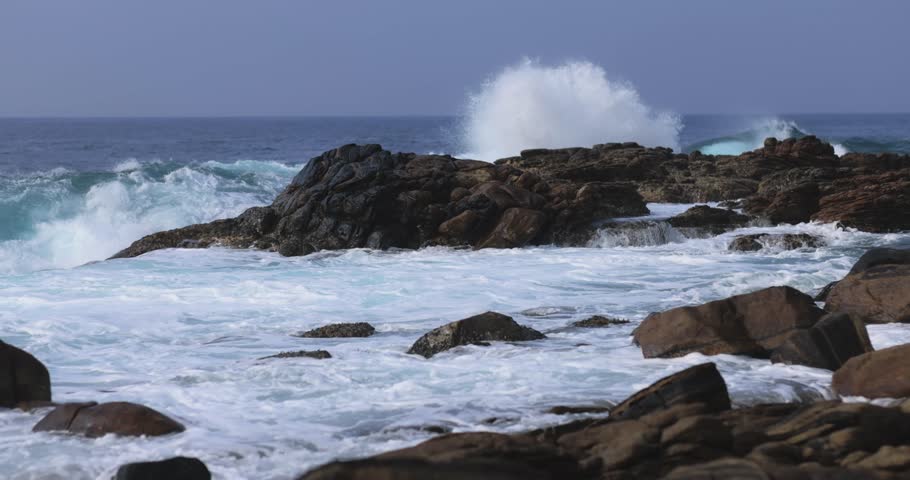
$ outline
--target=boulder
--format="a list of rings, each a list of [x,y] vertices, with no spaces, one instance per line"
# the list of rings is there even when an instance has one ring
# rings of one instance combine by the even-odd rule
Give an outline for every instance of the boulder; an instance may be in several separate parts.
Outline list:
[[[781,223],[796,224],[807,222],[819,209],[819,200],[821,193],[818,184],[810,182],[797,185],[782,191],[775,192],[749,200],[745,205],[745,209],[748,213],[762,216],[775,224]]]
[[[159,461],[141,462],[126,464],[119,467],[113,480],[159,480],[163,479],[172,480],[211,480],[211,474],[205,464],[200,459],[181,456]]]
[[[771,287],[751,293],[711,302],[702,305],[681,307],[649,315],[634,332],[634,338],[646,358],[683,356],[689,353],[698,352],[708,355],[725,354],[749,355],[761,358],[768,358],[772,350],[778,347],[794,332],[810,328],[826,313],[816,306],[812,298],[790,287]]]
[[[530,327],[519,325],[510,317],[494,312],[487,312],[447,324],[430,331],[415,342],[407,353],[416,354],[429,358],[440,352],[459,346],[491,341],[526,341],[542,339],[546,336]]]
[[[584,320],[576,321],[571,324],[573,327],[588,328],[599,328],[630,323],[630,320],[612,318],[600,315],[595,315]]]
[[[833,313],[825,316],[809,329],[796,331],[771,352],[771,362],[803,365],[835,371],[851,358],[873,351],[864,322],[845,313]]]
[[[375,333],[375,329],[371,324],[364,322],[358,322],[356,323],[342,323],[330,324],[307,331],[298,333],[293,336],[308,338],[341,338],[364,337],[369,337]]]
[[[698,205],[688,209],[684,212],[667,220],[670,225],[676,228],[697,229],[715,234],[719,234],[747,224],[751,219],[749,216],[741,214],[731,210],[710,207],[706,205]]]
[[[835,372],[832,381],[832,387],[837,394],[845,396],[860,396],[868,398],[897,398],[910,397],[910,344],[905,344],[859,355],[849,360]]]
[[[260,358],[259,360],[263,360],[275,358],[283,359],[290,358],[302,358],[325,359],[332,358],[331,354],[327,351],[323,350],[308,351],[302,350],[301,351],[287,352],[282,352],[278,354]]]
[[[884,248],[879,247],[867,250],[852,267],[848,274],[849,275],[861,273],[873,267],[884,265],[910,265],[910,248],[906,249]]]
[[[760,234],[741,235],[734,237],[728,248],[732,251],[757,251],[766,248],[778,248],[784,250],[793,250],[801,248],[817,248],[824,245],[824,241],[818,237],[807,234],[774,234],[764,233]]]
[[[0,408],[13,408],[20,404],[32,402],[49,402],[51,398],[50,376],[46,367],[32,355],[16,347],[0,341]]]
[[[718,412],[730,409],[731,404],[726,385],[714,363],[706,363],[691,367],[659,380],[650,386],[634,394],[616,406],[611,411],[611,418],[618,419],[635,419],[659,409],[664,409],[681,404],[701,403],[706,406],[705,411]]]
[[[117,402],[103,403],[87,402],[89,403],[66,404],[59,406],[50,412],[34,426],[33,430],[37,432],[46,431],[64,431],[89,437],[99,437],[109,434],[125,436],[157,436],[183,432],[186,428],[176,421],[155,410],[145,406],[128,402]]]
[[[827,296],[825,308],[830,311],[840,311],[850,313],[862,318],[868,323],[910,322],[910,264],[880,264],[846,276],[831,289]]]
[[[477,248],[512,248],[525,246],[541,233],[548,217],[541,211],[524,208],[508,208],[485,240],[479,244]]]

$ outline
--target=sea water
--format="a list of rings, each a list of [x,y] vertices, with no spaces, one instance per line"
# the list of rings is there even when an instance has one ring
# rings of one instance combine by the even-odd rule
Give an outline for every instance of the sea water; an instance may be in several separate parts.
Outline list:
[[[652,203],[647,220],[658,222],[646,232],[601,231],[587,247],[480,250],[429,248],[413,251],[348,250],[288,258],[262,251],[222,249],[157,251],[132,259],[102,261],[146,233],[238,214],[249,206],[268,204],[310,157],[345,142],[380,143],[392,150],[463,153],[472,148],[460,138],[466,118],[369,118],[0,120],[0,339],[31,352],[49,367],[55,401],[137,401],[161,411],[187,425],[187,432],[161,438],[80,437],[30,431],[45,412],[0,411],[0,478],[108,479],[120,464],[183,455],[200,457],[219,479],[287,479],[334,458],[353,458],[414,444],[433,435],[429,430],[518,432],[575,418],[545,413],[555,405],[610,405],[667,374],[704,361],[717,362],[736,405],[831,398],[829,371],[727,355],[644,360],[629,334],[649,312],[714,300],[774,285],[788,285],[811,294],[844,275],[866,249],[876,246],[910,246],[910,234],[867,234],[826,224],[744,228],[712,238],[689,238],[660,221],[691,206]],[[769,131],[794,136],[811,133],[855,151],[907,150],[910,116],[809,115],[777,117],[688,116],[679,118],[679,148],[721,153],[758,147]],[[404,353],[417,338],[436,326],[491,309],[548,334],[547,340],[455,348],[429,359]],[[735,235],[756,232],[810,233],[826,244],[818,249],[731,252],[726,247]],[[304,339],[291,334],[330,323],[363,321],[373,323],[378,333],[363,339]],[[900,325],[869,326],[873,343],[878,348],[910,341],[910,330]],[[632,323],[600,329],[569,328],[570,323],[596,314],[628,319]],[[258,359],[281,351],[330,350],[332,359]]]

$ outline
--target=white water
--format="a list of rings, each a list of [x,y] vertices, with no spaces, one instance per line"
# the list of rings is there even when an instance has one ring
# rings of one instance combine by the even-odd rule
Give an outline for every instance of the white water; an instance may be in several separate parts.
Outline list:
[[[765,139],[771,137],[781,140],[807,134],[793,121],[789,121],[776,118],[767,118],[754,123],[746,132],[702,146],[698,149],[704,154],[711,155],[737,155],[763,147]],[[835,154],[840,156],[848,152],[845,146],[838,144],[833,144]]]
[[[783,284],[811,292],[843,276],[866,247],[910,242],[910,235],[879,235],[834,229],[833,225],[809,224],[783,227],[744,229],[715,238],[685,240],[659,245],[598,248],[539,248],[472,251],[435,248],[404,252],[344,251],[291,259],[264,252],[217,249],[157,251],[139,258],[98,263],[68,270],[40,271],[0,278],[0,338],[33,353],[50,367],[56,400],[139,401],[173,416],[188,425],[187,433],[156,439],[101,438],[96,440],[29,432],[42,413],[0,412],[0,478],[108,479],[120,463],[182,455],[200,456],[220,479],[287,479],[335,457],[351,458],[412,444],[431,436],[412,427],[438,425],[457,431],[480,430],[515,432],[567,420],[541,412],[550,406],[615,402],[664,375],[703,361],[717,361],[737,404],[829,397],[830,372],[732,356],[705,357],[697,354],[674,360],[644,360],[628,337],[637,322],[650,312]],[[413,341],[432,327],[486,310],[501,311],[550,335],[543,341],[455,349],[427,360],[404,353]],[[813,233],[823,237],[829,246],[816,250],[731,253],[725,247],[734,234],[758,231]],[[368,339],[301,339],[288,334],[338,321],[369,321],[379,333]],[[566,324],[596,313],[633,319],[633,325],[596,329],[565,329]],[[295,359],[255,360],[283,350],[327,348],[335,358],[327,360]],[[876,347],[910,340],[907,329],[894,325],[870,328]],[[688,205],[651,205],[657,219],[685,209]]]
[[[631,84],[610,79],[603,68],[589,62],[569,62],[556,66],[546,66],[532,60],[526,59],[516,65],[508,67],[484,83],[480,91],[469,97],[464,133],[466,157],[493,160],[517,154],[523,149],[589,146],[600,143],[634,141],[647,146],[661,146],[679,149],[678,135],[682,126],[678,117],[670,113],[656,112],[641,101],[638,91]]]

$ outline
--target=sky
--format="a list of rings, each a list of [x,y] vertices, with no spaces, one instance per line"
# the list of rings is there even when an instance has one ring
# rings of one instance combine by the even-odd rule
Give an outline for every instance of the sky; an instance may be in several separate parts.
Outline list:
[[[467,94],[478,89],[484,80],[527,56],[547,65],[582,59],[602,66],[611,78],[633,83],[649,106],[681,113],[753,113],[910,112],[909,2],[898,0],[860,1],[818,0],[746,2],[722,0],[652,1],[421,0],[0,0],[0,116],[223,116],[246,115],[449,115],[462,111]]]

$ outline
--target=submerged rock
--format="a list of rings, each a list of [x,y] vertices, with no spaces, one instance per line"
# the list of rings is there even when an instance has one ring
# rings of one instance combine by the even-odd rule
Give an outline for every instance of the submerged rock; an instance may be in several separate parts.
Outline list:
[[[429,332],[416,341],[408,351],[409,354],[417,354],[429,358],[440,352],[459,346],[494,341],[526,341],[544,339],[545,335],[529,327],[523,326],[517,323],[510,317],[494,312],[488,312],[444,325]]]
[[[43,364],[29,353],[16,347],[0,341],[0,408],[13,408],[21,404],[37,402],[49,402],[51,398],[51,388],[49,372]]]
[[[280,359],[293,358],[302,358],[325,359],[333,358],[328,351],[322,350],[316,350],[312,351],[300,350],[302,351],[286,352],[282,352],[278,354],[259,358],[263,360],[276,358]]]
[[[375,333],[375,329],[371,324],[364,322],[359,322],[355,323],[342,323],[330,324],[307,331],[298,333],[293,336],[308,338],[340,338],[369,337]]]
[[[825,244],[823,240],[817,236],[806,234],[777,234],[764,233],[760,234],[741,235],[734,238],[731,242],[728,248],[733,251],[757,251],[768,247],[777,248],[784,250],[793,250],[801,248],[819,248]]]
[[[205,464],[200,459],[181,456],[159,461],[141,462],[127,464],[120,466],[113,480],[211,480],[211,474]]]
[[[104,403],[88,402],[64,404],[54,409],[34,426],[33,431],[64,431],[89,437],[99,437],[109,434],[125,436],[157,436],[182,432],[186,429],[182,424],[149,407],[129,402],[116,402]]]
[[[832,381],[832,387],[837,394],[848,396],[861,396],[869,398],[897,398],[910,397],[910,344],[904,344],[864,354],[851,359],[835,372]]]
[[[596,328],[607,327],[613,325],[621,325],[630,323],[630,320],[610,318],[600,315],[596,315],[583,320],[573,322],[571,325],[575,327],[588,328]]]

